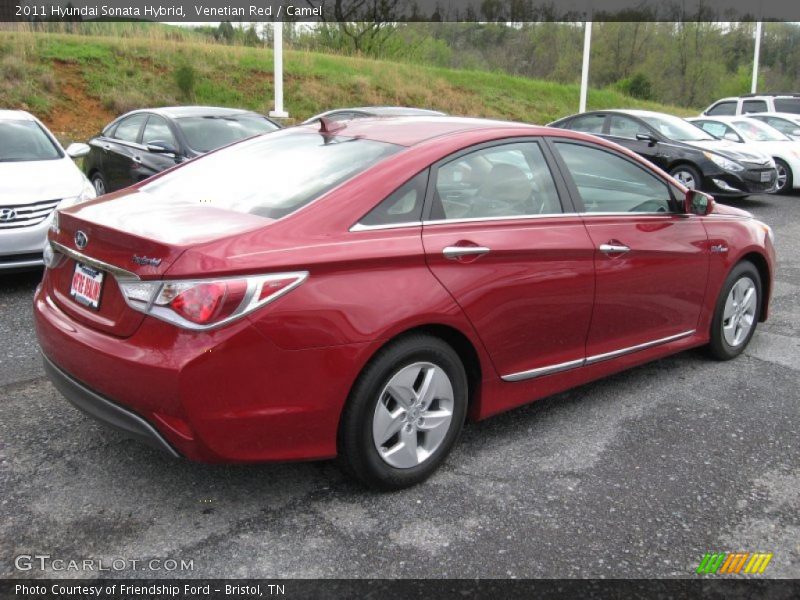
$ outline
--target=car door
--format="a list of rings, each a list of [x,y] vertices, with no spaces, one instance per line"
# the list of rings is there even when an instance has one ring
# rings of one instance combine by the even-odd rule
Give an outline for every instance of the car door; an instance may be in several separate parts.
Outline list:
[[[547,157],[548,151],[540,140],[528,139],[482,145],[457,154],[433,167],[426,200],[426,215],[423,222],[423,243],[429,268],[462,308],[476,330],[500,375],[510,382],[562,370],[583,361],[594,292],[593,246],[579,216],[572,209],[562,180],[554,178]]]
[[[683,212],[672,185],[633,159],[610,149],[578,142],[555,141],[553,145],[568,184],[583,216],[585,225],[595,250],[596,293],[592,322],[587,341],[587,361],[597,360],[628,351],[637,346],[657,343],[690,335],[695,331],[704,297],[709,264],[706,232],[700,218]]]
[[[147,113],[138,113],[127,117],[120,121],[111,134],[104,142],[105,153],[103,158],[104,176],[106,180],[108,191],[114,191],[136,183],[135,169],[139,166],[134,157],[140,155],[142,147],[139,143],[141,131],[147,119]]]
[[[639,121],[626,115],[610,114],[608,121],[608,133],[605,137],[630,149],[659,167],[665,169],[669,166],[666,156],[655,132]],[[640,139],[636,136],[649,136],[653,139]]]
[[[159,115],[150,113],[142,133],[141,144],[144,148],[139,155],[140,159],[136,172],[136,179],[140,181],[173,166],[179,162],[180,151],[178,142],[167,120]],[[154,143],[162,146],[168,146],[175,150],[174,152],[153,152],[147,149],[148,145]]]

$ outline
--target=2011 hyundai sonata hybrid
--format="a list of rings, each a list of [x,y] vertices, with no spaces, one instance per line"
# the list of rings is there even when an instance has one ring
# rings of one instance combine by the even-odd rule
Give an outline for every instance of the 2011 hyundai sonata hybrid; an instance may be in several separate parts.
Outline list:
[[[389,490],[417,483],[432,473],[452,450],[466,417],[480,419],[629,367],[703,344],[719,359],[740,355],[768,310],[775,256],[770,228],[741,210],[720,206],[702,192],[690,191],[633,153],[610,142],[572,131],[473,119],[428,117],[362,120],[297,127],[244,141],[183,165],[136,186],[60,212],[51,234],[45,277],[35,296],[35,320],[48,374],[64,395],[81,409],[172,454],[212,463],[340,458],[346,469],[371,486]]]

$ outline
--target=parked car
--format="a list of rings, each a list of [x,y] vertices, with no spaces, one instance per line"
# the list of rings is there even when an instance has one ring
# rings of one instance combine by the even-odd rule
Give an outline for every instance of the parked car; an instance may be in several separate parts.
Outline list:
[[[190,106],[147,109],[132,111],[118,118],[104,128],[101,134],[88,141],[91,150],[84,163],[84,171],[92,182],[99,196],[135,184],[175,165],[241,139],[277,130],[280,126],[262,115],[250,111],[214,107]]]
[[[689,119],[709,133],[717,137],[753,148],[773,157],[777,170],[777,184],[773,191],[777,193],[783,193],[800,187],[800,143],[793,140],[776,129],[760,121],[744,116],[736,117],[706,117]]]
[[[732,359],[745,349],[759,321],[767,318],[775,257],[771,229],[744,211],[715,204],[709,196],[686,188],[630,151],[599,138],[569,131],[494,121],[445,117],[355,120],[337,128],[301,126],[244,141],[195,160],[120,193],[59,212],[44,280],[34,299],[35,324],[48,375],[67,398],[88,413],[176,456],[217,463],[340,458],[346,469],[371,486],[392,490],[421,482],[440,465],[457,440],[466,416],[480,419],[626,368],[693,347],[706,346],[719,359]]]
[[[94,189],[72,160],[88,153],[86,144],[73,144],[65,151],[49,130],[31,114],[16,110],[0,110],[0,271],[20,270],[40,267],[43,263],[43,251],[53,212],[57,206],[65,207],[94,197]]]
[[[696,126],[680,118],[662,113],[637,110],[608,110],[588,112],[568,117],[555,122],[551,126],[589,133],[604,137],[632,150],[666,171],[690,189],[699,189],[716,195],[735,198],[773,190],[777,178],[776,167],[771,158],[761,152],[746,150],[734,143],[720,140]]]
[[[792,93],[781,93],[779,94],[748,94],[737,97],[728,97],[717,101],[703,111],[702,116],[733,116],[751,113],[778,112],[800,114],[800,94]]]
[[[428,116],[444,116],[446,113],[426,109],[403,107],[377,106],[367,107],[343,108],[331,110],[314,116],[303,122],[303,125],[315,123],[321,118],[325,118],[331,121],[343,121],[361,118],[374,117]]]
[[[761,121],[777,129],[794,140],[800,141],[800,115],[788,113],[748,113],[747,117]]]

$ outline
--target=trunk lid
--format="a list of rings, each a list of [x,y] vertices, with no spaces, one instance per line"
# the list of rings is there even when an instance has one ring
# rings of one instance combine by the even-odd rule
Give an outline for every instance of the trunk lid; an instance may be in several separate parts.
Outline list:
[[[197,203],[175,202],[135,189],[114,194],[61,211],[58,222],[59,232],[51,234],[51,239],[66,257],[58,267],[49,271],[48,283],[50,295],[62,310],[76,320],[90,327],[118,337],[127,337],[134,334],[145,315],[128,307],[117,282],[122,279],[160,280],[172,264],[190,247],[264,227],[272,221],[262,217]],[[100,276],[98,307],[88,306],[73,295],[77,263],[83,264]]]

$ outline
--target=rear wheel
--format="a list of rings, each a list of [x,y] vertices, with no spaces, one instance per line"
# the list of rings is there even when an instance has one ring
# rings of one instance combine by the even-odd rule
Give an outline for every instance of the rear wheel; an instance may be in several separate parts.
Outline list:
[[[370,487],[383,490],[395,490],[415,485],[430,476],[443,461],[454,445],[462,429],[466,413],[468,390],[466,373],[457,353],[447,344],[436,337],[419,334],[399,339],[380,351],[364,370],[355,385],[345,408],[339,433],[339,455],[344,469]]]
[[[762,285],[758,271],[752,263],[744,260],[733,268],[721,290],[711,327],[711,337],[709,348],[712,356],[720,360],[728,360],[734,358],[743,352],[751,340],[756,328],[761,308],[761,295]]]
[[[94,187],[97,196],[101,196],[107,193],[107,187],[104,179],[100,173],[96,172],[91,177],[91,182]]]
[[[688,165],[683,164],[675,167],[670,171],[670,175],[673,177],[689,189],[700,189],[701,181],[701,177],[698,171],[694,168]]]
[[[781,194],[789,192],[793,186],[793,175],[791,169],[785,161],[776,158],[775,160],[777,173],[777,178],[776,187],[774,193]]]

